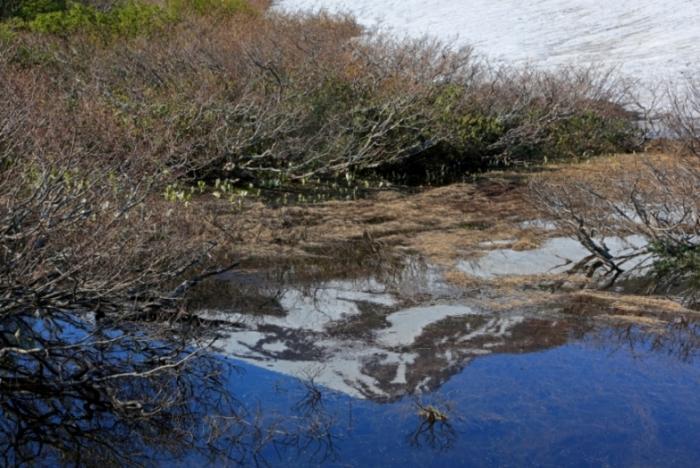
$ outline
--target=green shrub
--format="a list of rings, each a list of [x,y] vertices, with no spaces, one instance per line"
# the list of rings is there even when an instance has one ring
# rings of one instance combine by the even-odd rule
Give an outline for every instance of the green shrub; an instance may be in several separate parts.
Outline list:
[[[676,245],[660,242],[655,242],[650,245],[650,250],[657,258],[653,265],[653,272],[655,276],[666,283],[679,286],[683,281],[694,289],[700,288],[700,245],[693,243],[685,243]]]
[[[78,4],[74,4],[64,11],[56,11],[38,15],[31,21],[27,25],[30,30],[36,32],[59,34],[65,34],[98,26],[102,14],[91,8]]]
[[[251,13],[255,11],[246,0],[168,0],[164,7],[138,0],[129,0],[117,2],[110,8],[103,10],[98,9],[86,2],[59,0],[22,0],[16,6],[4,14],[4,18],[16,17],[19,21],[2,29],[10,30],[24,29],[34,32],[59,35],[66,35],[76,33],[86,33],[105,37],[116,36],[132,36],[160,31],[169,24],[179,21],[191,14],[225,17],[240,13]]]
[[[66,0],[5,0],[0,8],[0,19],[4,19],[12,17],[17,17],[24,20],[32,20],[38,15],[46,13],[65,10],[66,8]]]
[[[504,124],[496,117],[491,116],[481,113],[465,113],[467,114],[452,116],[453,124],[451,130],[451,145],[455,154],[461,159],[480,160],[493,155],[492,145],[496,144],[506,131]]]
[[[550,125],[548,143],[543,149],[544,154],[551,159],[585,157],[600,154],[627,151],[633,147],[638,131],[634,126],[631,119],[613,116],[607,116],[592,110],[586,110],[566,118],[556,120]]]
[[[253,9],[247,0],[168,0],[167,4],[170,12],[178,16],[190,13],[195,13],[200,15],[223,16],[228,16],[240,13],[253,13]]]
[[[11,42],[15,39],[16,35],[15,31],[16,27],[14,23],[6,22],[8,23],[2,22],[0,25],[0,45],[12,43]]]
[[[144,33],[148,33],[162,29],[170,23],[174,21],[174,17],[162,8],[155,5],[151,5],[132,1],[119,8],[113,10],[107,14],[109,27],[113,33],[131,36]]]
[[[449,84],[438,90],[435,96],[430,97],[425,105],[428,109],[428,114],[425,119],[427,124],[422,135],[412,135],[427,148],[411,156],[412,161],[406,161],[411,173],[407,175],[407,180],[420,179],[421,174],[432,183],[448,182],[451,177],[460,177],[465,170],[473,170],[481,167],[495,153],[490,148],[505,132],[504,126],[498,117],[470,102],[469,90],[465,87],[455,84]],[[400,174],[400,167],[392,167],[392,173]]]
[[[159,6],[133,1],[129,1],[104,12],[100,11],[93,7],[74,2],[64,11],[57,11],[38,15],[26,25],[29,30],[36,32],[64,35],[79,32],[89,33],[107,36],[113,35],[126,36],[151,33],[164,27],[173,20],[172,15]]]

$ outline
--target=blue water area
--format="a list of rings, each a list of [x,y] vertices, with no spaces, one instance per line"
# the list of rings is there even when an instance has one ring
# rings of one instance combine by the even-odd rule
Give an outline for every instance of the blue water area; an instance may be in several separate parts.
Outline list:
[[[434,393],[386,403],[363,400],[313,387],[313,391],[296,379],[243,363],[237,363],[242,371],[230,380],[231,391],[247,405],[258,408],[267,420],[292,421],[302,430],[297,434],[287,426],[290,436],[282,443],[271,443],[260,450],[260,458],[245,460],[275,466],[440,466],[700,466],[700,360],[693,350],[680,356],[671,349],[657,347],[653,338],[638,340],[632,345],[606,339],[604,333],[595,339],[580,339],[541,352],[492,355],[473,360]],[[420,407],[432,405],[448,415],[448,422],[431,424],[419,416]]]

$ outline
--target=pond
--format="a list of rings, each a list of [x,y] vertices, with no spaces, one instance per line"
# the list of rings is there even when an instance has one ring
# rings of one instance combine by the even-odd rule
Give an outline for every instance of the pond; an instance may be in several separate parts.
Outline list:
[[[549,466],[652,465],[695,466],[700,453],[697,435],[700,428],[700,406],[698,402],[700,386],[700,368],[696,360],[682,361],[665,351],[653,350],[652,338],[639,336],[635,345],[620,342],[619,330],[599,330],[595,337],[578,339],[547,349],[522,353],[491,354],[468,362],[438,388],[421,394],[417,401],[407,395],[395,401],[386,402],[355,398],[344,393],[323,391],[318,411],[332,420],[329,438],[306,446],[264,451],[265,460],[272,465],[322,464],[329,466]],[[291,416],[306,396],[305,389],[289,377],[242,363],[245,377],[233,385],[235,392],[251,402],[264,400],[266,409]],[[418,404],[435,406],[448,414],[447,423],[437,422],[432,426],[418,415]]]
[[[176,340],[158,342],[124,324],[100,323],[97,318],[66,315],[60,321],[29,317],[27,324],[69,345],[55,348],[56,367],[22,358],[0,361],[4,366],[42,377],[27,384],[5,372],[1,382],[8,391],[0,394],[0,456],[5,465],[111,464],[157,466],[573,466],[696,466],[700,455],[700,323],[697,312],[655,298],[577,289],[573,276],[550,272],[563,259],[574,261],[583,253],[555,237],[530,250],[513,250],[514,245],[491,242],[471,264],[471,282],[455,283],[444,268],[415,256],[392,258],[380,251],[351,258],[343,251],[288,262],[282,258],[252,261],[205,284],[188,305],[199,315],[202,348],[185,339],[180,349]],[[149,380],[132,374],[141,362],[160,361],[172,353],[181,358],[202,352],[184,368]],[[65,378],[84,361],[97,370],[116,364],[126,371],[112,383],[95,373],[83,380]],[[110,405],[87,382],[95,382],[127,407]],[[131,403],[132,395],[154,397],[146,412]],[[502,268],[499,260],[532,269]],[[563,281],[571,284],[566,288],[551,285]],[[632,238],[617,246],[627,250]]]
[[[408,275],[388,284],[376,278],[329,280],[308,284],[281,285],[263,281],[258,273],[239,272],[226,280],[243,284],[258,283],[257,294],[266,295],[277,304],[267,313],[252,315],[236,310],[206,310],[203,314],[238,324],[217,341],[218,351],[242,371],[229,381],[230,391],[251,410],[262,407],[261,421],[285,434],[284,441],[270,441],[243,462],[285,466],[544,466],[657,465],[694,466],[700,458],[698,435],[700,428],[700,325],[690,317],[671,319],[618,315],[584,304],[537,304],[490,308],[482,296],[459,295],[440,279],[436,268],[427,267],[421,275]]]

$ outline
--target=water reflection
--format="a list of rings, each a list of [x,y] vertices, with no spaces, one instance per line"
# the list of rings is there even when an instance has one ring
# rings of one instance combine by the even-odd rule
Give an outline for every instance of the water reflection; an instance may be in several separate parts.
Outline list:
[[[538,275],[547,274],[559,274],[567,272],[579,262],[590,256],[590,252],[577,240],[565,237],[553,237],[545,241],[540,247],[530,250],[515,250],[508,248],[499,248],[486,252],[483,256],[471,261],[460,261],[458,267],[463,271],[472,276],[484,279],[494,279],[500,276]],[[649,267],[651,260],[651,255],[643,251],[648,242],[643,236],[629,236],[624,238],[616,237],[600,238],[595,241],[606,247],[614,258],[619,258],[627,256],[636,256],[624,264],[625,271],[640,273]]]
[[[590,340],[605,321],[596,320],[594,312],[587,310],[584,315],[575,306],[535,307],[493,312],[476,301],[463,298],[455,302],[446,301],[444,296],[421,296],[421,300],[408,300],[400,293],[408,288],[398,283],[386,284],[374,277],[354,280],[326,280],[313,285],[277,285],[274,308],[284,313],[250,315],[241,310],[206,310],[201,314],[218,320],[235,322],[240,328],[219,338],[217,345],[223,354],[263,368],[291,376],[303,376],[313,372],[315,384],[355,397],[384,402],[395,401],[409,395],[427,394],[436,390],[476,358],[494,354],[536,352],[563,345],[572,340],[584,337]],[[655,350],[676,353],[679,358],[690,359],[697,350],[697,329],[694,324],[672,325],[663,330],[654,329],[652,344]],[[623,321],[604,329],[619,336],[598,338],[604,343],[619,342],[649,344],[649,329]],[[442,291],[448,288],[434,274],[423,281],[430,284],[424,290]],[[267,284],[257,292],[263,294],[271,289]]]
[[[452,449],[456,442],[458,435],[453,426],[452,419],[456,419],[456,413],[448,402],[439,408],[438,405],[421,403],[420,399],[416,399],[415,404],[419,421],[417,428],[410,433],[408,439],[409,446],[419,449],[423,447],[438,451],[446,451]]]
[[[590,461],[629,462],[640,461],[624,444],[631,438],[647,441],[651,448],[642,450],[652,464],[670,455],[682,465],[700,454],[688,438],[700,428],[700,380],[698,323],[687,320],[649,325],[574,319],[565,313],[546,316],[493,316],[473,309],[456,309],[424,327],[421,333],[375,334],[374,345],[386,355],[377,357],[355,350],[356,356],[371,358],[357,367],[376,389],[349,381],[337,393],[321,382],[329,374],[324,358],[306,360],[316,365],[293,377],[268,370],[270,360],[293,361],[298,356],[251,345],[247,362],[224,360],[202,362],[191,378],[226,370],[218,376],[223,385],[216,390],[194,385],[187,401],[155,419],[125,424],[118,416],[95,408],[88,419],[76,412],[76,396],[2,395],[2,425],[19,429],[4,435],[5,464],[40,463],[112,463],[192,466],[206,463],[265,465],[312,464],[330,465],[475,464],[474,459],[508,464],[559,463],[585,457],[592,446],[600,458]],[[45,451],[47,445],[71,450],[72,458],[61,458],[61,452]],[[27,414],[27,407],[44,408],[41,418],[25,418]],[[403,360],[404,370],[385,359],[390,351]],[[426,412],[431,406],[446,416],[429,418]],[[400,307],[386,316],[413,310]],[[340,360],[341,350],[334,350],[330,358]],[[279,327],[266,331],[279,339]],[[391,330],[391,319],[377,331]],[[611,432],[618,437],[608,442]]]
[[[206,422],[210,413],[207,401],[217,401],[220,411],[235,412],[236,402],[225,390],[219,373],[226,367],[220,359],[193,354],[175,343],[159,343],[128,328],[98,328],[91,322],[66,313],[64,319],[43,320],[18,314],[5,320],[21,320],[35,334],[24,338],[24,352],[1,353],[0,362],[0,464],[7,466],[42,464],[94,465],[103,463],[120,464],[144,464],[157,458],[179,457],[188,448],[210,451],[198,438],[208,429]],[[151,362],[165,363],[160,372],[152,371]],[[182,366],[166,366],[174,359],[181,360]],[[3,330],[15,328],[3,323]],[[2,351],[16,351],[4,345]],[[34,338],[34,343],[25,342]]]
[[[228,464],[259,465],[404,465],[559,464],[582,460],[584,464],[656,464],[672,458],[680,466],[700,458],[700,448],[691,440],[700,428],[700,324],[691,317],[615,317],[603,308],[577,303],[494,311],[472,298],[457,297],[428,265],[406,274],[393,274],[391,282],[382,277],[297,282],[252,271],[238,272],[225,280],[243,292],[240,303],[201,310],[201,316],[234,326],[212,329],[220,354],[197,361],[188,374],[162,382],[161,391],[174,384],[186,387],[186,397],[152,419],[126,418],[78,393],[3,392],[0,398],[0,442],[5,464],[41,463],[177,465]],[[150,391],[125,381],[118,391],[123,393]],[[252,303],[268,305],[251,315],[246,309]]]
[[[309,408],[322,413],[334,425],[325,427],[332,436],[325,439],[323,464],[330,466],[470,466],[488,464],[526,466],[580,463],[584,465],[609,464],[659,464],[673,458],[679,466],[691,466],[700,454],[700,448],[693,442],[700,425],[700,368],[697,358],[697,328],[695,324],[683,330],[674,325],[651,328],[639,325],[595,323],[585,327],[569,330],[567,340],[536,348],[532,347],[472,360],[441,386],[419,397],[407,395],[391,401],[359,399],[309,383],[275,404],[282,415],[286,400],[288,415],[304,414]],[[244,385],[262,401],[271,401],[269,382],[259,379],[262,375],[282,380],[293,387],[295,379],[246,364],[250,377]],[[277,467],[292,463],[306,463],[296,450],[267,453],[267,462]],[[694,342],[695,350],[687,355],[687,341],[678,349],[674,332]],[[430,418],[427,412],[431,407],[446,416]],[[536,326],[542,335],[546,335],[542,326]]]
[[[650,354],[659,354],[666,355],[682,362],[692,363],[697,360],[700,352],[700,322],[694,321],[680,321],[667,324],[657,324],[653,326],[642,326],[635,324],[619,324],[613,327],[604,327],[583,336],[582,341],[611,352],[620,352],[641,358]]]
[[[430,421],[422,419],[415,431],[412,432],[409,437],[409,443],[411,447],[418,448],[426,447],[438,451],[445,451],[453,448],[457,439],[457,433],[448,421]]]

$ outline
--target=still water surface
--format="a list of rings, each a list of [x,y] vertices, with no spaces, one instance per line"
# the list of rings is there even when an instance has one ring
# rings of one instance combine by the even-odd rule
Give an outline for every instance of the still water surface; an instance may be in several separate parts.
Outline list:
[[[622,317],[592,307],[559,305],[489,309],[483,302],[463,297],[455,300],[453,292],[428,270],[421,284],[387,287],[375,280],[321,282],[311,288],[294,286],[279,291],[269,285],[261,287],[276,303],[275,312],[257,315],[209,312],[240,323],[240,327],[218,340],[219,351],[243,370],[229,381],[230,392],[250,408],[262,408],[265,421],[297,421],[305,434],[279,443],[270,443],[248,462],[284,466],[695,466],[700,457],[700,327],[692,318],[660,320],[656,317]],[[446,421],[428,422],[420,412],[432,406],[448,417]],[[238,276],[231,281],[252,281]]]
[[[436,390],[417,397],[408,395],[395,401],[383,402],[354,398],[343,393],[324,390],[317,411],[334,422],[330,426],[331,438],[301,449],[296,447],[268,448],[263,455],[271,465],[382,466],[632,466],[696,466],[700,456],[700,367],[696,355],[679,360],[676,349],[654,349],[654,337],[641,334],[627,343],[620,329],[602,329],[582,338],[549,349],[519,354],[495,354],[473,360]],[[262,401],[267,411],[290,417],[298,416],[299,403],[307,397],[307,389],[292,378],[241,362],[245,377],[230,383],[234,393],[250,403]],[[418,416],[417,404],[432,404],[449,414],[448,424],[436,423],[432,427]]]

